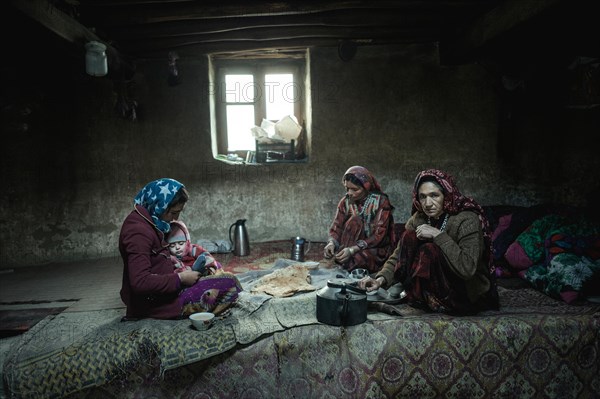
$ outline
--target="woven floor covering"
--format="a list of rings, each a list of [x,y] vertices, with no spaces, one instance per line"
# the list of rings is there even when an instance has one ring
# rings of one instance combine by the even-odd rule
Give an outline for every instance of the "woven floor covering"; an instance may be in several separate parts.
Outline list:
[[[259,243],[250,243],[250,253],[246,256],[236,256],[232,253],[217,253],[212,255],[222,264],[225,271],[237,274],[253,271],[268,270],[272,268],[275,262],[279,259],[290,258],[291,254],[292,246],[291,240],[278,240]],[[305,261],[319,261],[324,262],[323,256],[325,243],[321,242],[310,242],[305,249]]]
[[[8,398],[287,398],[487,398],[491,397],[546,398],[592,398],[600,396],[600,308],[594,305],[570,306],[530,289],[501,289],[501,310],[467,317],[427,314],[403,304],[393,306],[395,312],[383,313],[371,308],[366,322],[355,326],[339,327],[322,324],[315,319],[316,292],[301,293],[289,298],[277,298],[243,292],[237,305],[205,332],[193,330],[188,320],[120,322],[122,310],[65,313],[44,319],[21,337],[21,342],[13,347],[4,364],[4,377]],[[312,270],[313,284],[322,286],[332,271]],[[245,289],[267,272],[239,276]]]

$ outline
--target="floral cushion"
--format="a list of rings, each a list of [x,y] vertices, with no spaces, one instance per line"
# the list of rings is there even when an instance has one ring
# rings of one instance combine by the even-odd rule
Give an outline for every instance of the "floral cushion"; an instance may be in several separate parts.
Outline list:
[[[548,267],[541,265],[530,267],[524,274],[524,278],[534,285],[538,289],[552,297],[563,300],[569,304],[577,299],[585,284],[595,278],[600,274],[600,259],[592,260],[587,257],[565,252],[557,255],[552,258]]]

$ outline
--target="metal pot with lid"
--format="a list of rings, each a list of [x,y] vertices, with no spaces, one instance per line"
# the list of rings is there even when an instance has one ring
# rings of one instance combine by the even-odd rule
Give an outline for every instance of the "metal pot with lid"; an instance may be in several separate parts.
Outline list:
[[[355,286],[347,284],[343,281],[336,281],[328,280],[327,285],[317,292],[316,315],[318,321],[326,324],[338,326],[350,326],[363,323],[367,318],[368,305],[366,291]]]

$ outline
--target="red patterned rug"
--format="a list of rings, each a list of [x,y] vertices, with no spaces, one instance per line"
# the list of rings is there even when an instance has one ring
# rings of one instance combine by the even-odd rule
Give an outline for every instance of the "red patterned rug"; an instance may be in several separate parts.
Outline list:
[[[216,260],[220,262],[224,267],[225,271],[237,274],[253,270],[263,270],[270,269],[278,258],[291,259],[292,244],[290,240],[280,240],[260,243],[250,243],[250,255],[242,257],[235,256],[231,253],[223,254],[213,254]],[[324,242],[312,242],[307,246],[305,256],[305,261],[309,261],[324,262],[323,258]]]
[[[4,338],[21,334],[27,331],[36,324],[47,316],[61,313],[67,307],[53,307],[51,308],[39,308],[31,309],[9,310],[0,310],[0,338]]]

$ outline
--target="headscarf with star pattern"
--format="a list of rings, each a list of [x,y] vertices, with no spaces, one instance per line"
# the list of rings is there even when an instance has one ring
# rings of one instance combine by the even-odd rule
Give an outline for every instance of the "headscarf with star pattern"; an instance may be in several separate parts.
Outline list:
[[[184,185],[176,180],[169,178],[162,178],[148,183],[136,196],[133,204],[142,206],[149,212],[154,223],[158,229],[165,233],[170,232],[170,224],[160,219],[160,217],[168,208],[175,195]]]

